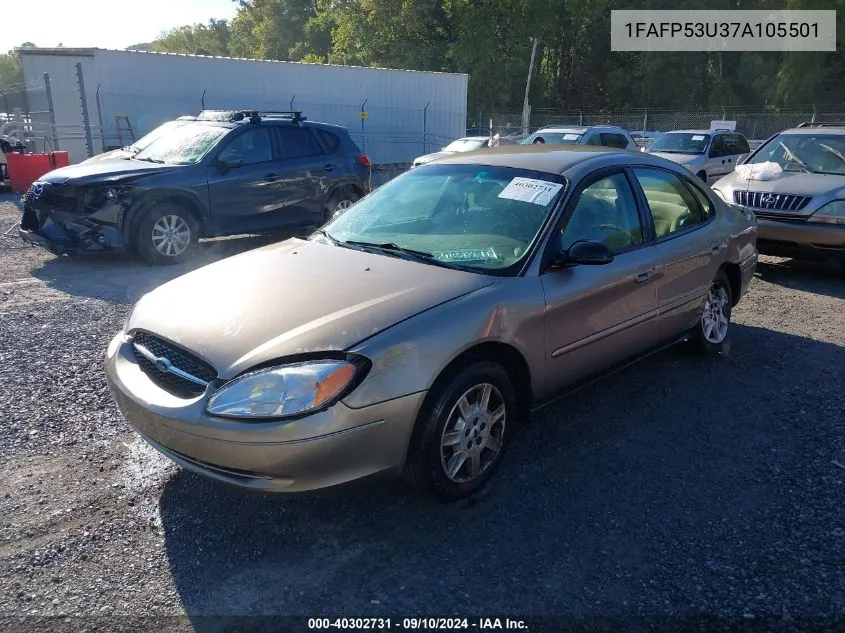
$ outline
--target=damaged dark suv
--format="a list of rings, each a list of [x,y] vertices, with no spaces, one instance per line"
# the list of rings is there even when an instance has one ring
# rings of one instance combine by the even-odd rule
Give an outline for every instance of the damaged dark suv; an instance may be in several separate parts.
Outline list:
[[[26,241],[42,246],[55,253],[133,251],[152,264],[175,263],[188,259],[199,238],[317,227],[370,191],[370,163],[350,137],[346,128],[304,120],[300,112],[205,111],[194,121],[173,129],[133,156],[61,168],[41,177],[23,196],[24,211],[18,233]]]

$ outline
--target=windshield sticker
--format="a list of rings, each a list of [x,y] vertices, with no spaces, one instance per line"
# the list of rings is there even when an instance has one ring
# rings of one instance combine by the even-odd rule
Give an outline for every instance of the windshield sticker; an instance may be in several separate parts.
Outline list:
[[[546,181],[521,177],[515,177],[498,195],[499,198],[527,202],[543,206],[548,205],[558,192],[563,188],[562,184]]]
[[[577,134],[568,133],[563,135],[562,139],[566,141],[579,140],[580,136],[581,135]]]
[[[694,135],[690,138],[694,141],[700,141],[705,139],[705,136],[703,135]]]
[[[480,249],[465,249],[449,251],[436,251],[431,254],[439,260],[447,262],[489,262],[499,260],[498,256],[492,247],[486,250]]]

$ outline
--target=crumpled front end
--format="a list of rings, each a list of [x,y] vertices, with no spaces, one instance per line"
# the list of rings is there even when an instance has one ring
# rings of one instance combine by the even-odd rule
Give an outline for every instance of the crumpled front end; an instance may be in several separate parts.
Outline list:
[[[19,235],[25,241],[45,248],[57,254],[80,251],[89,252],[106,252],[123,250],[124,244],[121,228],[124,210],[116,190],[103,187],[83,188],[71,185],[37,182],[21,197],[24,209],[19,229]]]

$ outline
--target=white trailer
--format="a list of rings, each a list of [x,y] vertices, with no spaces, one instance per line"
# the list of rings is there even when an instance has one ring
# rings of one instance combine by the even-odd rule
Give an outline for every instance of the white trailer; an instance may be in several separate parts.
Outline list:
[[[374,163],[408,163],[416,156],[436,149],[465,134],[468,74],[459,74],[368,68],[348,66],[99,49],[35,48],[20,50],[24,79],[30,91],[42,90],[44,73],[48,74],[60,148],[69,151],[73,163],[89,156],[77,64],[81,73],[91,134],[91,154],[129,141],[128,122],[137,138],[165,121],[206,109],[297,110],[309,119],[345,126]],[[32,117],[42,125],[51,123],[44,112]],[[36,94],[29,101],[38,101]]]

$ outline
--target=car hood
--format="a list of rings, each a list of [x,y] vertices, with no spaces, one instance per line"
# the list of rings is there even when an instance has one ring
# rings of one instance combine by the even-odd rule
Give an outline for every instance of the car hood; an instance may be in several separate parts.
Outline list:
[[[244,253],[198,269],[163,285],[142,297],[132,312],[127,327],[149,331],[189,349],[213,365],[222,378],[230,378],[255,365],[281,357],[315,351],[344,350],[420,312],[493,283],[495,277],[450,269],[321,243],[294,239]]]
[[[845,193],[845,176],[841,175],[797,172],[784,172],[776,179],[767,181],[759,180],[744,180],[735,172],[721,179],[713,185],[714,188],[729,189],[747,189],[754,192],[792,194],[812,197],[830,193],[835,194]]]
[[[683,154],[663,152],[648,152],[651,154],[671,161],[683,165],[689,164],[701,158],[704,155],[698,154]]]
[[[442,157],[451,156],[457,152],[446,152],[442,151],[428,154],[418,157],[414,161],[414,163],[427,163]]]
[[[77,164],[82,165],[88,165],[108,160],[113,160],[131,157],[135,153],[120,149],[116,149],[97,155],[96,155]]]
[[[83,185],[100,181],[105,181],[109,182],[122,179],[139,177],[154,173],[160,173],[178,169],[178,166],[151,163],[143,161],[116,159],[81,163],[57,169],[47,173],[39,178],[39,182],[54,184],[76,184]]]

